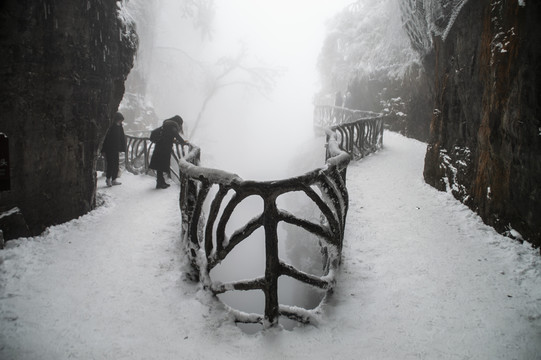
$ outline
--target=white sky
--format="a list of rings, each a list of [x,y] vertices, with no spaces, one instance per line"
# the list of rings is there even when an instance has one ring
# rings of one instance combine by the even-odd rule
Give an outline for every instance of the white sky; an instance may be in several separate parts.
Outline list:
[[[255,54],[275,60],[285,66],[296,63],[301,59],[305,60],[310,55],[309,61],[314,59],[312,55],[319,53],[323,38],[324,25],[325,21],[353,0],[326,1],[294,0],[257,1],[249,0],[222,0],[216,2],[216,27],[215,39],[217,43],[227,46],[235,45],[235,41],[242,40],[249,44]]]

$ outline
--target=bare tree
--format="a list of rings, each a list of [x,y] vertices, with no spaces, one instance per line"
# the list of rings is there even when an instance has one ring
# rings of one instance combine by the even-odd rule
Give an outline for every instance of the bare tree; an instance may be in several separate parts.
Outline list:
[[[150,101],[148,88],[152,74],[152,70],[161,59],[155,57],[155,49],[164,48],[155,46],[157,37],[158,20],[160,12],[163,11],[163,3],[144,0],[125,1],[123,15],[127,16],[135,23],[139,41],[138,51],[134,67],[125,83],[126,89],[120,109],[130,121],[127,122],[126,130],[149,130],[157,124],[158,118]],[[178,4],[174,4],[184,19],[188,19],[199,32],[202,38],[211,39],[214,14],[214,0],[179,0]],[[190,63],[197,64],[197,60],[191,59]],[[177,51],[181,49],[172,49]]]
[[[204,72],[207,77],[205,80],[205,91],[204,98],[196,118],[193,124],[189,138],[193,137],[197,130],[202,119],[204,113],[212,99],[224,88],[235,86],[241,86],[253,88],[262,95],[266,97],[275,85],[275,79],[282,73],[282,69],[257,66],[250,66],[246,64],[247,60],[247,48],[243,45],[235,57],[221,57],[213,67]]]
[[[181,10],[184,16],[185,17],[193,19],[194,27],[199,30],[203,39],[212,39],[212,31],[213,33],[212,25],[215,13],[214,0],[185,0],[181,2]]]

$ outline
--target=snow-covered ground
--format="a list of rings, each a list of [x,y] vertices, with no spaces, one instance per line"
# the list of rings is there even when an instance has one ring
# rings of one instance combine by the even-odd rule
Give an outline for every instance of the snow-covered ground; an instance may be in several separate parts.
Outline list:
[[[103,177],[99,179],[99,197],[103,204],[94,211],[68,223],[52,227],[39,237],[9,241],[5,250],[0,251],[0,359],[293,359],[541,359],[541,258],[538,251],[498,234],[449,194],[439,192],[424,183],[421,177],[426,144],[385,132],[383,150],[349,166],[348,173],[350,203],[341,271],[336,288],[319,323],[290,330],[275,329],[248,335],[231,323],[223,308],[200,286],[184,279],[185,264],[179,249],[179,230],[178,187],[155,191],[153,177],[122,174],[123,185],[105,189]]]

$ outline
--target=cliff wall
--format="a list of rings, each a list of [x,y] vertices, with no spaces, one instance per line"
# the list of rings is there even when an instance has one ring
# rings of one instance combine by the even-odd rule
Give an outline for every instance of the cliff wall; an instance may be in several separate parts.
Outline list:
[[[0,213],[18,207],[18,221],[0,221],[0,226],[6,238],[39,234],[48,226],[75,218],[91,210],[95,205],[96,174],[95,166],[100,144],[124,93],[124,82],[133,64],[136,42],[135,32],[118,19],[118,9],[115,1],[4,0],[0,6],[0,73],[2,81],[0,92],[0,131],[8,136],[11,188],[0,192]]]
[[[541,3],[534,1],[499,0],[495,1],[469,1],[462,10],[446,39],[434,38],[433,62],[425,62],[426,70],[434,80],[434,108],[424,172],[426,182],[441,190],[451,190],[455,197],[480,214],[484,221],[500,231],[519,237],[516,231],[536,246],[541,246],[541,147],[541,105],[540,101],[541,69],[541,43],[537,40],[541,30]]]

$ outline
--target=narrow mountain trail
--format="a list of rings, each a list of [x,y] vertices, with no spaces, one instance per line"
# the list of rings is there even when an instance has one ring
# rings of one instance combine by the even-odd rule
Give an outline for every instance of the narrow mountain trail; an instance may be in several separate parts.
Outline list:
[[[499,235],[449,194],[436,191],[422,181],[425,144],[386,131],[383,150],[349,165],[347,182],[350,196],[342,263],[334,293],[330,297],[318,324],[287,330],[275,329],[248,335],[232,323],[225,309],[199,285],[184,279],[185,262],[180,246],[180,218],[177,186],[156,191],[154,178],[123,173],[120,186],[105,189],[103,177],[98,182],[99,208],[71,222],[49,228],[43,235],[32,238],[12,240],[0,254],[0,359],[7,359],[254,359],[541,359],[541,259],[538,250]],[[313,156],[322,156],[320,143]]]
[[[363,344],[359,348],[378,347],[378,353],[393,349],[404,356],[400,358],[453,359],[483,358],[490,359],[541,359],[541,262],[537,252],[529,246],[499,235],[491,227],[485,226],[479,217],[447,193],[440,192],[424,183],[422,175],[426,144],[386,131],[382,150],[348,167],[348,187],[351,195],[345,239],[344,260],[337,299],[347,299],[347,306],[351,307],[344,319],[337,319],[337,324],[350,323],[355,324],[355,330],[365,335],[356,341]],[[362,292],[354,292],[347,284],[361,283]]]

